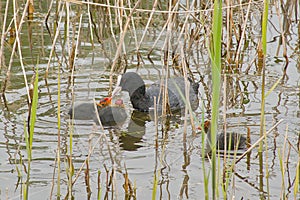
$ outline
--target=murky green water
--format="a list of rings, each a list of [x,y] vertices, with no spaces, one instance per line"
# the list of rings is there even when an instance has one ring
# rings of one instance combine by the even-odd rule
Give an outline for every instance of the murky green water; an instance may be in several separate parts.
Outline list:
[[[67,47],[57,46],[58,57],[63,60],[61,70],[61,93],[60,97],[61,113],[61,151],[62,155],[61,192],[63,198],[67,193],[67,181],[65,156],[69,150],[69,132],[73,130],[73,156],[75,175],[89,156],[91,199],[96,199],[98,187],[98,171],[101,171],[100,182],[103,200],[106,194],[108,199],[124,199],[124,176],[126,169],[131,182],[136,188],[137,199],[151,199],[155,175],[158,180],[155,199],[204,199],[204,186],[203,167],[210,171],[210,163],[207,159],[204,164],[201,157],[202,142],[200,133],[192,137],[191,125],[187,129],[187,141],[183,143],[184,117],[172,118],[167,131],[162,132],[162,126],[158,125],[159,133],[157,138],[154,121],[147,115],[134,112],[126,92],[117,96],[123,99],[129,116],[126,122],[118,127],[103,130],[92,121],[76,120],[72,130],[67,114],[72,102],[72,89],[74,89],[75,101],[97,100],[108,95],[110,66],[99,45],[93,50],[88,40],[88,28],[83,31],[82,39],[75,62],[74,87],[70,81],[71,74],[68,70],[61,55],[62,50],[67,51]],[[267,148],[264,152],[264,163],[268,166],[269,178],[266,180],[266,170],[264,169],[264,187],[259,186],[259,162],[257,156],[257,149],[253,150],[249,161],[245,158],[237,164],[228,195],[237,199],[253,199],[260,195],[274,199],[280,199],[283,189],[287,198],[293,199],[297,164],[299,164],[300,100],[299,34],[299,16],[293,16],[290,24],[285,24],[287,32],[287,53],[289,61],[285,77],[266,99],[266,131],[280,120],[285,120],[266,137]],[[43,23],[46,11],[47,6],[42,4],[36,7],[37,14],[31,26],[32,32],[32,54],[30,48],[28,23],[25,24],[21,35],[23,60],[28,81],[33,74],[32,67],[36,62],[39,72],[39,100],[33,146],[29,195],[29,199],[54,199],[57,187],[56,174],[57,167],[56,158],[58,134],[57,122],[58,96],[58,64],[55,58],[50,62],[48,78],[44,79],[52,43]],[[7,87],[0,99],[0,166],[0,199],[20,199],[22,186],[18,184],[18,176],[17,169],[21,171],[22,181],[26,181],[25,169],[27,157],[24,139],[24,123],[27,119],[28,112],[27,95],[19,59],[16,57],[13,62]],[[237,72],[227,74],[225,86],[227,95],[226,118],[229,130],[246,134],[246,127],[251,128],[251,139],[253,144],[259,137],[261,98],[261,77],[258,73],[256,49],[260,36],[257,27],[259,21],[254,10],[251,12],[246,37],[249,46],[243,50],[243,59]],[[160,29],[149,31],[142,46],[143,65],[137,70],[137,59],[133,35],[128,35],[125,40],[128,63],[128,71],[137,71],[144,79],[147,85],[156,81],[163,66],[163,58],[161,50],[165,37],[160,39],[151,56],[152,60],[148,59],[146,54],[157,38]],[[266,90],[270,89],[282,75],[285,64],[280,43],[279,23],[275,8],[271,6],[268,34],[268,55],[266,61]],[[200,98],[204,101],[195,112],[200,120],[203,106],[205,119],[210,117],[211,75],[209,60],[205,46],[199,46],[189,58],[189,66],[194,77],[200,84]],[[81,172],[73,188],[74,199],[86,199],[87,195],[84,171]],[[0,73],[1,89],[7,72],[7,68],[11,52],[11,45],[5,44],[5,66],[1,66]],[[109,38],[103,42],[109,56],[112,60],[116,49],[112,46],[113,41]],[[115,172],[113,176],[114,184],[107,188],[107,178],[114,168]],[[283,156],[285,171],[283,178],[280,166],[280,155]],[[220,118],[222,120],[224,107],[221,103]],[[86,22],[88,16],[84,16],[84,27],[88,26]],[[143,30],[137,29],[139,39]],[[52,185],[55,189],[51,198],[50,196]],[[63,28],[61,24],[61,40],[63,40]],[[158,149],[155,148],[156,139],[158,139]],[[2,10],[6,3],[2,0]],[[105,166],[109,171],[109,175],[106,174]],[[51,21],[50,28],[54,26]],[[220,120],[220,126],[224,123]]]

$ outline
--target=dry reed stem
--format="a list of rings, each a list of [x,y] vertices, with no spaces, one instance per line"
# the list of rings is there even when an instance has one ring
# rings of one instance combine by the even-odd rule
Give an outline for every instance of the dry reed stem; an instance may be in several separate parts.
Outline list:
[[[117,9],[121,9],[126,11],[130,11],[134,10],[138,12],[144,12],[142,13],[149,12],[149,13],[153,12],[153,10],[147,9],[133,9],[126,7],[109,5],[105,4],[90,2],[75,0],[65,0],[63,1],[70,2],[76,4],[82,5],[83,4],[87,4],[104,7]],[[222,9],[224,10],[229,8],[234,8],[246,6],[250,4],[260,5],[265,1],[263,0],[257,0],[257,1],[249,3],[249,2],[240,3],[230,6],[224,6]],[[185,11],[175,11],[174,14],[185,14],[190,13],[195,14],[193,13],[208,12],[208,11],[211,12],[213,11],[213,8],[208,8],[210,9],[199,9],[192,11],[189,10]],[[169,14],[170,11],[164,10],[155,10],[154,13],[165,14]],[[177,3],[179,3],[178,0]]]
[[[54,0],[51,0],[47,13],[45,17],[45,24],[47,27],[48,20],[50,16],[51,13],[50,13],[53,6],[53,4]],[[49,34],[52,39],[51,34],[50,30],[49,29]]]
[[[280,154],[281,152],[281,155],[279,155],[280,162],[279,160],[280,164],[281,162],[280,166],[282,178],[281,188],[281,192],[280,196],[283,197],[285,193],[285,178],[284,180],[286,169],[284,167],[285,165],[283,164],[284,160],[285,160],[285,151],[287,143],[287,141],[288,135],[287,137],[288,130],[287,132],[288,128],[288,124],[286,127],[285,137],[284,135],[284,140],[282,150],[280,153],[280,149],[278,153]],[[288,160],[285,161],[287,164],[288,162]],[[286,158],[288,159],[288,157]]]
[[[0,71],[3,65],[5,65],[4,60],[5,62],[4,57],[4,44],[6,35],[6,31],[5,30],[7,18],[8,10],[9,0],[7,0],[6,3],[5,11],[4,16],[2,30],[1,42],[0,51]]]
[[[55,180],[55,176],[56,168],[55,166],[57,165],[57,157],[55,156],[54,164],[52,176],[51,182],[51,186],[50,190],[49,199],[52,199],[53,192],[55,183],[54,184]]]
[[[134,37],[136,49],[137,52],[138,50],[138,44],[136,32],[137,32],[135,27],[134,18],[132,14],[131,16],[131,20],[132,26]],[[128,4],[130,8],[131,6],[130,0],[128,0]],[[125,46],[124,44],[124,48],[125,50]]]
[[[163,69],[165,76],[164,76],[165,78],[164,83],[164,87],[161,88],[162,90],[163,97],[162,102],[162,117],[164,120],[164,122],[168,122],[167,121],[167,117],[166,119],[167,114],[171,114],[170,111],[169,104],[168,87],[167,88],[168,84],[168,79],[167,77],[169,76],[169,72],[168,67],[166,70],[164,67],[164,71]],[[167,52],[168,54],[167,58],[169,58],[169,53],[170,51]],[[164,124],[166,123],[162,123]],[[167,67],[167,64],[166,65]]]
[[[110,74],[110,92],[112,89],[112,75],[114,71],[116,64],[121,53],[121,48],[122,48],[125,37],[127,30],[128,27],[131,19],[131,17],[133,14],[133,13],[141,1],[142,0],[138,0],[135,5],[133,9],[131,11],[126,20],[126,22],[124,26],[123,33],[122,33],[119,41],[119,45],[118,45],[114,59],[111,67]]]
[[[101,139],[104,138],[105,141],[108,148],[108,150],[111,160],[113,166],[114,164],[114,163],[111,151],[109,147],[109,144],[106,136],[105,133],[101,133],[97,140],[98,141],[96,141],[94,146],[91,146],[93,147],[89,149],[89,152],[86,159],[85,160],[82,164],[75,176],[72,182],[72,184],[76,184],[75,183],[79,177],[80,174],[83,170],[84,166],[85,166],[87,161],[90,160],[90,157],[94,151],[94,150],[96,146],[97,145],[98,145]]]
[[[155,140],[155,148],[157,152],[158,149],[158,121],[157,108],[156,101],[157,103],[156,98],[156,96],[154,96],[154,116],[155,132],[155,137],[156,135]]]
[[[149,56],[153,50],[163,34],[165,29],[166,29],[166,28],[168,24],[171,19],[170,16],[169,16],[166,22],[162,28],[162,29],[157,38],[154,42],[148,53]],[[172,11],[173,13],[173,10]]]
[[[238,56],[241,50],[242,42],[243,44],[243,39],[245,35],[245,31],[247,26],[248,18],[250,11],[250,7],[252,0],[250,0],[248,6],[247,11],[243,25],[242,34],[241,34],[239,42],[238,47],[236,54],[235,61],[236,65],[238,65],[238,60],[239,56]]]
[[[151,22],[157,6],[158,0],[155,0],[152,7],[152,12],[151,12],[149,17],[147,23],[143,32],[143,34],[138,45],[138,49],[140,49],[142,43],[149,27],[150,23]]]
[[[191,107],[190,98],[189,100],[190,93],[189,93],[191,85],[190,86],[190,82],[188,79],[187,71],[186,60],[184,54],[184,49],[182,43],[181,46],[182,66],[182,68],[185,85],[185,94],[181,94],[181,95],[185,95],[185,113],[184,128],[184,134],[186,134],[187,128],[187,122],[188,114],[190,118],[190,122],[192,129],[192,135],[195,136],[196,136],[196,130],[194,120],[193,112]],[[198,96],[198,92],[196,95]],[[178,90],[179,92],[181,91],[179,90]],[[184,96],[182,97],[183,99],[184,97]]]
[[[28,18],[29,20],[33,20],[33,16],[34,10],[33,0],[29,0],[28,8],[27,6],[26,9],[28,9]]]
[[[90,4],[87,4],[88,13],[89,29],[91,41],[93,53],[94,53],[94,38],[92,26],[92,21],[91,17]],[[87,0],[88,2],[90,1],[88,0]]]
[[[243,157],[244,157],[254,148],[270,133],[271,132],[282,122],[285,120],[282,119],[278,121],[274,126],[269,129],[270,130],[265,133],[267,134],[265,134],[258,139],[255,143],[251,145],[251,147],[247,149],[248,150],[244,152],[235,162],[236,165]]]
[[[90,175],[89,164],[89,160],[86,160],[86,169],[84,173],[85,173],[85,180],[87,193],[89,198],[87,199],[90,199],[91,194],[92,194],[90,182]],[[90,134],[89,141],[89,152],[91,151],[92,145],[91,146],[92,142],[92,138]]]
[[[227,98],[227,86],[226,88],[227,82],[227,76],[224,72],[223,92],[223,114],[224,128],[223,126],[224,134],[224,154],[225,156],[223,158],[223,184],[224,182],[224,181],[226,173],[226,167],[227,161],[226,163],[227,157],[227,125],[226,114]]]
[[[284,78],[286,76],[286,72],[289,61],[287,53],[287,48],[286,41],[285,32],[283,28],[282,17],[281,19],[280,14],[279,7],[283,7],[281,5],[281,1],[278,1],[278,5],[279,4],[278,6],[276,2],[275,5],[276,11],[278,18],[278,20],[280,28],[280,32],[282,41],[283,49],[283,57],[285,58],[286,62],[284,69],[284,76],[283,74]]]
[[[183,60],[182,65],[183,69],[183,73],[185,85],[185,94],[184,94],[186,98],[185,112],[183,132],[183,142],[185,146],[186,141],[187,129],[187,124],[189,112],[190,105],[189,96],[189,87],[190,87],[188,79],[187,81],[187,76],[185,68],[186,68],[186,65],[184,61],[184,57],[183,55]],[[193,120],[192,113],[190,113],[190,119]],[[194,129],[194,125],[192,125],[193,129],[193,135],[195,135]],[[181,54],[183,54],[183,46],[181,49]],[[192,121],[191,124],[193,124]]]
[[[79,27],[78,34],[77,38],[78,38],[76,43],[75,52],[78,52],[77,51],[79,44],[80,39],[79,41],[79,39],[81,30],[82,18],[82,13],[80,16]],[[72,67],[71,70],[71,85],[73,86],[74,84],[74,75],[75,67]],[[75,87],[71,87],[72,101],[73,103],[75,99],[75,97],[74,88]],[[75,63],[77,53],[76,53],[75,54],[73,64]],[[74,124],[74,116],[72,118],[72,128]],[[73,111],[72,110],[73,116],[74,114],[74,107],[73,109],[72,107]],[[94,103],[95,105],[95,101],[94,99]]]
[[[104,130],[104,128],[101,122],[99,115],[98,108],[96,107],[98,107],[96,102],[94,98],[93,101],[96,117],[97,118],[97,122],[98,122],[100,127],[103,132]]]
[[[170,54],[172,45],[171,43],[172,29],[175,18],[174,14],[172,12],[169,12],[168,15],[168,19],[166,23],[166,27],[167,31],[166,32],[166,38],[162,47],[162,51],[165,52],[162,56],[163,56],[162,59],[163,59],[162,63],[164,63],[163,74],[165,78],[163,85],[166,86],[161,88],[162,90],[163,97],[162,102],[162,116],[164,120],[166,120],[165,116],[170,113],[168,94],[168,90],[167,85],[168,87],[169,67],[168,69]],[[172,8],[171,1],[169,1],[169,11],[171,11]],[[173,9],[176,10],[178,9],[178,2],[177,2],[174,7]],[[162,29],[161,34],[163,31]]]
[[[59,28],[60,28],[62,17],[63,6],[62,5],[60,12],[59,10],[60,15],[56,29],[56,33],[54,37],[52,42],[52,46],[50,52],[48,60],[47,69],[46,67],[45,77],[49,76],[48,75],[48,73],[50,66],[50,64],[52,60],[52,56],[55,51],[55,48],[56,42],[60,32]],[[59,63],[60,65],[60,61],[59,58],[57,58]],[[60,10],[60,7],[59,8]]]
[[[192,13],[186,13],[185,21],[184,22],[182,27],[183,27],[180,32],[178,38],[177,42],[178,44],[182,36],[184,31],[188,31],[187,23],[188,23],[189,18],[191,14]],[[193,10],[195,2],[195,0],[193,0],[191,4],[189,9],[187,10]]]
[[[232,8],[231,10],[230,4],[231,6],[232,2],[231,0],[226,0],[226,5],[230,6],[229,7],[226,10],[226,20],[227,38],[226,36],[227,40],[226,44],[227,52],[228,52],[227,55],[227,60],[231,59],[230,58],[230,53],[229,53],[231,48],[232,40],[232,25],[231,21],[233,13]]]
[[[80,39],[78,38],[80,38],[82,23],[82,15],[83,17],[82,13],[80,16],[79,23],[79,27],[78,31],[76,44],[75,48],[74,52],[75,50],[75,54],[73,58],[74,59],[73,62],[73,66],[77,57],[78,48]],[[74,70],[73,71],[74,67],[74,65],[72,68],[72,73]]]
[[[58,68],[57,86],[57,123],[57,160],[58,166],[57,171],[57,196],[60,197],[61,195],[60,187],[61,173],[61,153],[60,155],[61,147],[61,137],[60,133],[61,127],[61,108],[60,101],[61,95],[60,97],[61,87],[61,80],[60,69],[61,65],[59,63]]]
[[[109,16],[110,28],[111,35],[115,43],[115,46],[119,46],[118,45],[115,34],[114,35],[113,27],[112,16],[111,12],[111,8],[109,7],[107,8]],[[107,1],[107,5],[110,5],[110,1],[108,0]],[[89,3],[88,5],[90,5]]]
[[[69,63],[71,63],[72,56],[71,56],[70,35],[70,6],[69,2],[67,2],[65,3],[66,11],[66,38],[67,50],[69,59]],[[81,40],[78,37],[77,41]]]
[[[4,93],[6,89],[7,83],[10,76],[10,73],[12,65],[13,59],[16,49],[17,48],[18,48],[19,56],[25,83],[25,85],[27,93],[27,97],[29,104],[31,103],[30,94],[24,66],[22,60],[21,44],[20,42],[19,35],[21,32],[23,23],[25,22],[24,19],[26,15],[26,9],[24,9],[20,22],[17,25],[17,17],[16,19],[17,12],[15,2],[16,4],[15,0],[13,2],[13,6],[14,12],[13,18],[16,32],[16,39],[14,42],[10,59],[8,68],[4,82],[2,90],[2,93]],[[29,0],[28,2],[27,0],[25,7],[25,8],[28,7]]]
[[[126,30],[123,34],[123,14],[125,18],[126,16],[126,12],[121,8],[118,9],[115,9],[116,15],[115,13],[116,18],[115,16],[116,24],[118,25],[120,32],[121,38],[124,34],[124,38],[127,32]],[[123,50],[124,54],[126,51],[125,49],[124,40],[120,40],[119,42],[119,46],[120,44],[122,48],[123,46]],[[121,4],[120,8],[121,7],[123,7],[123,1],[119,0],[117,0],[116,3],[117,4]],[[124,29],[127,29],[127,27],[124,27]],[[118,55],[116,59],[120,57],[119,56]],[[129,18],[130,17],[126,18],[129,19]],[[120,55],[122,53],[118,54]],[[129,27],[129,22],[128,25]],[[131,21],[131,18],[130,19]],[[121,49],[120,50],[121,52]]]

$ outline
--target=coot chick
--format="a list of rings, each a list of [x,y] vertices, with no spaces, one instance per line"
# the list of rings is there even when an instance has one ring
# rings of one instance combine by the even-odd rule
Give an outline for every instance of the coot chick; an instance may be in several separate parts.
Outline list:
[[[246,137],[245,137],[241,134],[233,132],[229,133],[230,132],[226,133],[226,141],[227,150],[233,150],[242,149],[246,149],[247,147]],[[206,152],[209,153],[211,152],[211,124],[210,120],[208,120],[204,122],[204,130],[206,134],[207,132],[206,147]],[[225,133],[223,132],[221,132],[221,133],[217,135],[217,150],[225,150]]]
[[[97,106],[101,107],[105,107],[111,105],[112,97],[106,97],[102,99],[98,102],[100,103],[97,103]],[[121,99],[120,100],[123,102]]]
[[[163,92],[161,82],[159,81],[153,84],[149,87],[147,89],[143,80],[137,73],[133,72],[127,72],[121,76],[119,83],[113,92],[114,94],[121,90],[129,93],[130,98],[133,108],[142,112],[148,112],[150,108],[154,108],[154,97],[156,97],[157,102],[157,109],[161,111],[162,104],[162,100]],[[176,112],[174,111],[179,111],[185,108],[185,103],[184,99],[181,95],[185,96],[185,82],[183,77],[176,77],[167,79],[168,85],[167,84],[168,93],[169,107],[171,111]],[[190,81],[189,95],[189,99],[191,104],[192,109],[195,110],[198,106],[199,101],[198,100],[198,87],[199,87],[198,83],[194,83]]]
[[[94,102],[90,101],[86,102],[75,102],[71,108],[70,108],[68,113],[70,116],[70,118],[73,118],[79,120],[90,120],[94,118],[95,116],[95,107]],[[110,97],[106,97],[102,99],[96,104],[97,108],[103,108],[112,104],[111,103],[112,98]],[[74,114],[73,112],[74,110]]]
[[[127,115],[124,104],[122,99],[117,99],[114,105],[106,106],[105,107],[97,106],[98,114],[102,125],[105,126],[114,126],[122,124],[126,121],[127,117]],[[98,123],[98,119],[96,115],[93,119],[96,123]]]
[[[70,118],[73,118],[79,120],[93,120],[98,123],[98,119],[96,115],[95,107],[97,108],[98,114],[100,119],[103,126],[114,126],[118,124],[122,123],[126,120],[127,116],[126,110],[125,110],[123,102],[121,99],[116,100],[115,104],[111,106],[111,102],[112,98],[111,97],[107,97],[102,99],[95,106],[94,102],[82,102],[76,103],[74,104],[74,108],[70,108],[69,112]]]

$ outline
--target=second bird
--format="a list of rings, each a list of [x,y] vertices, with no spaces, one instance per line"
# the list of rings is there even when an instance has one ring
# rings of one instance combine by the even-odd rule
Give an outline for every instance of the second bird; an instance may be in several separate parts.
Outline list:
[[[145,82],[137,73],[133,72],[128,72],[123,74],[120,80],[118,85],[113,93],[116,93],[121,90],[129,93],[131,103],[134,109],[144,112],[149,112],[154,106],[154,97],[156,97],[157,109],[159,112],[162,108],[163,92],[162,88],[165,86],[161,84],[161,81],[156,82],[150,86],[146,90]],[[175,77],[167,79],[168,99],[169,107],[172,112],[180,111],[180,110],[184,109],[187,102],[185,101],[186,97],[185,98],[186,93],[185,91],[186,85],[184,77]],[[194,83],[189,80],[189,85],[190,85],[188,93],[189,95],[189,102],[191,105],[192,110],[197,109],[199,101],[198,100],[198,83]]]

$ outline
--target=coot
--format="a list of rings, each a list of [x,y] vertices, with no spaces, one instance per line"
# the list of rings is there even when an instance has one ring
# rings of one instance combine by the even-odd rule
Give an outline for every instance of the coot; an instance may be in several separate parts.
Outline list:
[[[162,90],[163,85],[161,85],[161,81],[156,82],[146,89],[145,83],[141,77],[137,73],[133,72],[127,72],[121,76],[119,83],[113,92],[114,94],[121,90],[129,93],[131,103],[134,109],[144,112],[148,112],[150,108],[154,108],[154,97],[156,97],[157,103],[157,109],[161,111],[163,95]],[[179,111],[185,108],[185,101],[182,95],[184,96],[186,95],[185,90],[185,82],[183,77],[175,77],[167,79],[168,85],[167,84],[168,92],[169,107],[171,111]],[[198,92],[199,84],[190,81],[189,95],[189,99],[191,104],[192,109],[195,110],[198,106],[199,101],[198,100]]]
[[[69,110],[68,114],[69,114],[71,119],[72,118],[79,120],[93,120],[98,123],[98,119],[96,115],[95,107],[97,108],[98,114],[100,119],[103,126],[114,126],[118,124],[122,123],[126,120],[127,116],[127,115],[126,111],[124,107],[123,100],[120,99],[116,100],[114,105],[111,105],[111,97],[108,97],[101,99],[100,102],[95,105],[94,102],[83,102],[75,103],[73,107]]]
[[[226,133],[226,141],[227,150],[233,150],[242,149],[246,149],[247,147],[246,137],[245,137],[241,134],[233,132],[230,132]],[[204,122],[204,130],[206,134],[207,132],[206,149],[206,153],[210,153],[211,151],[211,124],[210,120],[208,120]],[[225,150],[225,133],[223,132],[221,132],[221,133],[217,135],[217,150]]]

